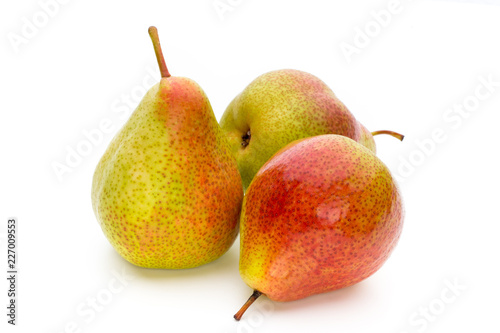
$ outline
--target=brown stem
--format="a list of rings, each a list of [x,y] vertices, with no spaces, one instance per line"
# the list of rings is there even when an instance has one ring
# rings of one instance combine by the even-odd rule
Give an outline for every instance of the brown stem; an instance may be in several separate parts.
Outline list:
[[[167,68],[163,55],[159,39],[157,28],[153,26],[149,27],[148,32],[152,40],[156,56],[160,71],[162,78],[166,78],[171,76]]]
[[[404,137],[404,135],[400,134],[399,133],[387,130],[378,130],[380,131],[376,131],[372,132],[373,137],[374,136],[382,134],[387,134],[392,136],[400,140],[401,141],[403,141]]]
[[[242,316],[249,307],[251,305],[252,305],[255,300],[263,294],[260,291],[256,290],[255,289],[253,293],[246,302],[241,308],[234,316],[234,319],[238,321],[240,320]]]

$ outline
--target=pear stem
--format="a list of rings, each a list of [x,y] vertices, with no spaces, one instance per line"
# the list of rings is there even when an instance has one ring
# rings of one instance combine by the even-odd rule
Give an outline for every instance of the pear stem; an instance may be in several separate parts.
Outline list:
[[[259,298],[262,294],[260,291],[256,290],[255,289],[253,293],[246,302],[241,308],[234,316],[234,319],[238,321],[240,320],[242,316],[249,307],[249,306],[253,304],[256,299]]]
[[[378,130],[380,131],[376,131],[372,132],[373,137],[374,136],[382,134],[387,134],[392,136],[400,140],[401,141],[403,141],[404,137],[404,135],[400,134],[399,133],[387,130]]]
[[[160,71],[162,78],[167,78],[171,76],[167,68],[162,51],[159,39],[157,28],[153,26],[149,27],[148,32],[152,40],[156,56]]]

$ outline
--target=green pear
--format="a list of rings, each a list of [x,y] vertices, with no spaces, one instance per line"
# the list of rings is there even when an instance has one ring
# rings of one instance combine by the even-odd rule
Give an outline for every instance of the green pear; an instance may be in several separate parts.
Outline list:
[[[241,278],[255,291],[234,318],[238,320],[257,297],[265,295],[272,300],[286,302],[346,287],[362,281],[376,272],[388,258],[397,244],[402,230],[404,213],[401,196],[395,180],[386,166],[372,151],[351,139],[343,136],[330,134],[301,139],[291,143],[280,150],[259,170],[247,191],[243,203],[240,224],[240,261],[239,266]]]
[[[228,250],[237,236],[243,189],[236,162],[225,137],[218,124],[207,96],[196,82],[187,78],[170,76],[163,57],[156,28],[150,26],[149,31],[155,50],[162,78],[160,82],[150,89],[126,123],[113,139],[96,167],[92,185],[92,205],[97,219],[106,237],[119,254],[131,263],[142,267],[175,269],[195,267],[215,260]]]
[[[287,144],[298,139],[324,134],[336,134],[348,137],[367,146],[375,152],[375,144],[371,133],[366,130],[326,84],[314,75],[301,71],[289,69],[268,72],[258,77],[245,88],[240,94],[235,97],[226,109],[220,120],[220,124],[227,136],[233,153],[236,157],[245,190],[261,166],[275,153]],[[401,137],[398,133],[391,132]]]

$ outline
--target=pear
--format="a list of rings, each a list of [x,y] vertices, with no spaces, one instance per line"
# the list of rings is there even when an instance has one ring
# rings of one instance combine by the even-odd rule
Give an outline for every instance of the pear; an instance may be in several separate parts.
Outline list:
[[[248,307],[262,294],[275,301],[293,301],[312,295],[350,286],[369,277],[381,267],[396,246],[402,230],[404,213],[401,196],[395,180],[386,166],[372,151],[351,139],[344,136],[329,134],[294,141],[277,152],[258,172],[245,195],[240,222],[240,260],[239,267],[241,278],[255,291],[235,317],[238,321]]]
[[[233,152],[236,157],[245,190],[257,172],[268,159],[281,148],[294,140],[324,134],[336,134],[345,136],[363,144],[375,152],[375,145],[371,133],[366,130],[326,84],[314,75],[298,70],[285,69],[268,72],[258,77],[253,81],[239,94],[232,101],[226,109],[220,120],[220,124],[227,136]],[[398,133],[391,132],[401,137]]]
[[[170,76],[163,57],[156,28],[150,26],[149,31],[155,50],[161,74],[161,81],[150,89],[126,123],[113,139],[96,167],[92,185],[92,205],[97,219],[106,237],[120,255],[134,265],[151,268],[179,269],[195,267],[215,260],[228,250],[236,238],[243,194],[242,185],[236,162],[225,137],[218,124],[207,96],[196,82],[187,78]]]
[[[358,122],[360,130],[360,135],[357,142],[361,144],[369,149],[374,153],[376,153],[376,146],[375,142],[373,138],[373,135],[365,126]]]

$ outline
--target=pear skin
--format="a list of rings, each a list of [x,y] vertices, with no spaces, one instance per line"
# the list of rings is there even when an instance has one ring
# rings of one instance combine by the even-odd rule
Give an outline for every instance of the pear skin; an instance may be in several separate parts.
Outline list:
[[[283,146],[295,140],[316,135],[332,133],[344,135],[358,141],[360,132],[356,119],[323,81],[309,73],[290,69],[269,72],[258,77],[245,88],[230,104],[221,118],[220,123],[228,138],[229,142],[236,157],[245,189],[249,185],[252,178],[266,161]],[[245,145],[245,135],[248,139]]]
[[[336,134],[348,137],[374,150],[375,144],[369,132],[357,121],[353,115],[328,86],[317,77],[309,73],[292,69],[284,69],[269,72],[257,77],[239,94],[229,104],[220,120],[220,124],[226,135],[236,159],[243,181],[243,185],[246,190],[252,179],[265,162],[280,149],[294,140],[324,134]]]
[[[312,295],[346,287],[362,281],[377,271],[388,258],[398,241],[402,230],[404,213],[402,199],[396,183],[388,169],[372,151],[349,138],[337,135],[322,135],[295,141],[278,151],[258,172],[245,195],[240,222],[240,272],[242,280],[256,291],[234,318],[239,319],[248,306],[262,294],[275,301],[293,301]]]
[[[369,149],[374,153],[376,153],[376,146],[375,142],[373,138],[373,134],[363,125],[359,122],[360,132],[360,136],[358,140],[358,142]]]
[[[196,267],[215,260],[227,251],[237,237],[243,190],[235,159],[232,155],[227,141],[217,122],[208,98],[197,83],[187,78],[170,76],[163,59],[156,30],[153,26],[150,30],[162,75],[161,81],[150,89],[126,123],[113,139],[97,166],[94,174],[92,188],[92,204],[97,219],[106,237],[120,255],[133,264],[142,267],[175,269]]]

